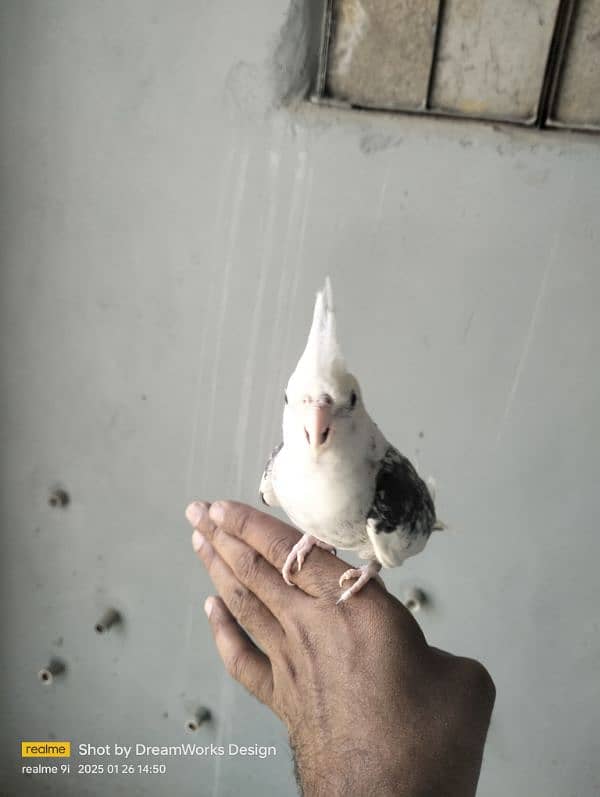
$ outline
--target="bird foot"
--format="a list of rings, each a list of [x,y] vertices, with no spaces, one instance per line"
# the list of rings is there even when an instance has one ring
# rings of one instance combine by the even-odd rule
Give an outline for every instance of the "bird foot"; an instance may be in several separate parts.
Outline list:
[[[383,584],[382,580],[378,575],[382,565],[376,561],[372,561],[358,568],[353,568],[349,569],[343,573],[339,580],[340,588],[348,580],[353,578],[357,579],[351,587],[344,591],[336,603],[336,605],[345,602],[353,595],[359,592],[370,580],[374,578]]]
[[[290,578],[294,564],[296,564],[296,572],[300,571],[305,560],[306,555],[316,546],[328,551],[336,556],[336,551],[335,547],[321,541],[309,534],[304,534],[300,540],[293,546],[286,560],[282,569],[282,575],[285,582],[290,586],[294,585]]]

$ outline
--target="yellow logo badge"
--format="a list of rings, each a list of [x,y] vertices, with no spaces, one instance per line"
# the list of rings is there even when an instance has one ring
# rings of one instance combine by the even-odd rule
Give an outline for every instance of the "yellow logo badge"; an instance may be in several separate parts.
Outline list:
[[[21,741],[21,757],[56,758],[70,757],[71,753],[71,741]]]

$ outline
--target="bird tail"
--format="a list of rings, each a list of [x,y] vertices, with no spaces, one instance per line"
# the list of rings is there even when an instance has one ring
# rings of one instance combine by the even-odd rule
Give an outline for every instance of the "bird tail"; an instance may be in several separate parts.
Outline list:
[[[426,481],[427,486],[434,504],[435,503],[436,491],[436,483],[435,479],[431,476],[429,476]],[[448,528],[447,524],[437,518],[433,526],[433,531],[440,531],[447,530]]]
[[[426,480],[426,484],[433,502],[435,503],[436,495],[436,481],[433,476],[429,476]]]

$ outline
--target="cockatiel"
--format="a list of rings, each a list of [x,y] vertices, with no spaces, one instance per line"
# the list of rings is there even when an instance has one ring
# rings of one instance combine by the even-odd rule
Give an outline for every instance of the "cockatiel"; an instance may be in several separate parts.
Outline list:
[[[356,551],[368,564],[347,570],[340,579],[340,586],[352,578],[357,580],[341,594],[338,603],[345,601],[359,590],[384,567],[400,566],[405,559],[422,551],[432,531],[444,525],[437,522],[432,495],[410,462],[391,445],[367,413],[357,380],[346,368],[337,340],[330,281],[327,277],[324,289],[317,294],[312,324],[305,350],[287,384],[283,417],[283,441],[272,453],[262,477],[260,493],[265,505],[282,507],[290,519],[305,534],[292,549],[282,570],[283,577],[288,584],[295,563],[299,571],[308,552],[316,545],[334,552],[336,548]]]

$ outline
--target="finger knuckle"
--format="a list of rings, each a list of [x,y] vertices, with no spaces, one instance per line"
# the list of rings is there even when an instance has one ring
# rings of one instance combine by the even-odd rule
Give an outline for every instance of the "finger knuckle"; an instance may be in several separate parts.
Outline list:
[[[247,658],[243,652],[237,652],[230,656],[225,663],[226,668],[229,674],[236,680],[241,682],[244,681],[245,674],[247,667]]]
[[[249,591],[244,586],[238,585],[232,591],[229,600],[229,607],[232,614],[242,623],[247,618],[251,599]]]
[[[290,552],[292,546],[288,538],[281,536],[277,536],[272,538],[268,544],[267,550],[267,554],[269,561],[273,562],[280,566],[283,566]]]
[[[248,529],[254,510],[245,507],[240,510],[236,525],[237,531],[237,535],[241,539],[246,539]]]
[[[248,583],[253,582],[258,578],[261,564],[261,558],[257,551],[253,549],[247,549],[238,559],[236,566],[236,571],[239,578]]]

